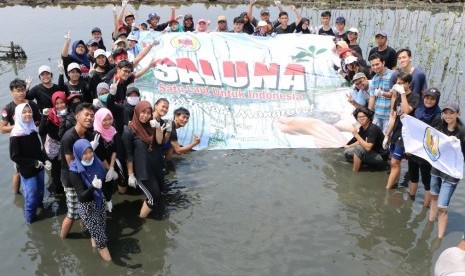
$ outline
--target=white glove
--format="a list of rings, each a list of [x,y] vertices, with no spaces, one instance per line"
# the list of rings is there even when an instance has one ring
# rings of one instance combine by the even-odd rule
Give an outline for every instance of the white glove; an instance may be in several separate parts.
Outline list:
[[[179,20],[183,18],[183,15],[178,15],[176,18],[176,20]]]
[[[129,173],[128,180],[128,185],[131,187],[136,188],[136,185],[137,181],[133,173],[131,173],[130,175]]]
[[[157,40],[155,37],[151,43],[152,46],[155,46],[160,44],[158,40]],[[169,26],[168,25],[166,30],[169,30]]]
[[[44,116],[48,116],[49,114],[49,108],[44,108],[42,112],[42,113]]]
[[[385,136],[385,137],[382,144],[383,149],[388,149],[389,145],[389,137]]]
[[[64,75],[65,71],[64,69],[63,60],[61,59],[57,61],[57,68],[60,75]]]
[[[157,120],[153,119],[151,120],[150,121],[150,126],[153,128],[160,128],[160,124]]]
[[[37,160],[35,164],[35,168],[39,169],[43,168],[44,164],[42,161],[38,160]]]
[[[52,169],[52,165],[50,161],[48,160],[45,161],[44,169],[48,171],[50,171]]]
[[[29,90],[32,82],[32,78],[33,80],[32,76],[30,76],[25,80],[26,86],[26,91]]]
[[[106,210],[111,213],[112,212],[113,204],[112,206],[112,201],[107,201],[106,204]]]
[[[397,93],[401,94],[401,95],[406,93],[403,86],[398,84],[394,84],[396,85],[393,85],[392,90],[397,92]]]
[[[122,2],[122,6],[124,6],[128,4],[129,0],[122,0],[121,4]]]
[[[65,33],[64,37],[66,42],[69,43],[71,42],[70,30],[69,30]]]
[[[166,120],[166,122],[162,128],[162,131],[166,130],[168,132],[172,132],[172,122],[168,120],[167,122]]]
[[[169,24],[164,30],[164,32],[165,32],[169,31],[171,27],[170,26]],[[153,45],[153,44],[152,43],[152,45]]]
[[[382,89],[378,88],[376,90],[375,88],[374,95],[379,97],[380,95],[381,97],[384,91]]]
[[[117,9],[115,5],[114,4],[112,10],[114,15],[118,14],[117,13]]]
[[[97,175],[95,175],[93,180],[92,183],[93,187],[95,187],[97,189],[101,189],[102,185],[102,181],[98,178],[97,179]]]
[[[93,63],[91,63],[90,66],[88,73],[89,77],[93,77],[96,71],[95,66],[95,64]]]
[[[117,81],[114,80],[112,84],[111,83],[109,93],[112,95],[116,95],[117,89],[118,83],[119,85],[119,80]]]
[[[279,1],[274,1],[274,3],[277,7],[281,7],[282,5],[283,4]]]
[[[117,172],[113,170],[112,176],[112,180],[117,180],[119,176]]]
[[[93,150],[96,151],[94,150],[98,147],[99,143],[100,135],[101,134],[97,133],[94,138],[94,140],[90,142],[91,145]]]
[[[135,29],[137,25],[136,22],[133,22],[131,25],[131,30],[134,30]]]
[[[248,2],[252,5],[254,5],[256,2],[256,0],[251,0]]]
[[[115,171],[114,172],[114,167],[110,167],[108,171],[107,172],[105,179],[105,182],[109,182],[109,181],[113,180],[113,174]]]

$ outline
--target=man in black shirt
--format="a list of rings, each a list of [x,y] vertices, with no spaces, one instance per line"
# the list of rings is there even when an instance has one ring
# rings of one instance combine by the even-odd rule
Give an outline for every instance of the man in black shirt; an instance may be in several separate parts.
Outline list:
[[[371,49],[369,53],[369,57],[373,54],[377,53],[382,56],[385,62],[385,67],[390,69],[392,70],[396,70],[397,64],[397,54],[395,50],[387,45],[387,36],[386,32],[382,31],[378,31],[375,35],[375,40],[378,46]]]
[[[382,130],[376,125],[372,123],[374,112],[364,107],[355,109],[353,115],[361,126],[358,131],[354,126],[352,133],[354,137],[345,147],[344,154],[348,162],[353,162],[353,171],[358,172],[362,164],[367,164],[367,165],[379,168],[384,162],[382,155],[383,151],[382,144],[384,137]]]
[[[80,219],[77,208],[77,195],[69,178],[69,165],[74,159],[73,150],[73,146],[76,141],[80,139],[86,139],[90,141],[94,150],[98,144],[98,135],[94,141],[94,138],[92,128],[93,128],[94,116],[94,111],[90,103],[82,103],[76,107],[75,114],[76,122],[76,126],[66,131],[61,140],[60,150],[61,162],[61,181],[65,189],[66,195],[66,201],[68,210],[67,215],[63,221],[60,236],[63,240],[67,236],[75,220]]]
[[[60,87],[56,84],[52,83],[52,79],[53,75],[49,66],[43,65],[38,70],[39,75],[39,79],[41,83],[36,85],[26,92],[26,99],[31,100],[36,100],[38,107],[41,112],[44,108],[49,108],[53,107],[51,97],[56,91],[60,91]]]
[[[278,20],[280,24],[280,25],[273,29],[276,34],[291,33],[295,32],[296,27],[300,22],[302,18],[301,15],[300,11],[293,5],[291,5],[291,9],[295,12],[296,16],[296,20],[295,22],[288,25],[289,18],[287,12],[283,11],[279,13],[279,17]]]

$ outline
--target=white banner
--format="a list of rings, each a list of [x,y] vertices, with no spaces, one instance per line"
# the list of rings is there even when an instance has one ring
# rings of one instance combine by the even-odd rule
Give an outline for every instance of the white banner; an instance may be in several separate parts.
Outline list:
[[[411,116],[405,115],[401,120],[403,125],[402,130],[402,135],[406,152],[413,154],[422,158],[429,162],[433,167],[455,178],[459,179],[463,179],[463,168],[464,158],[461,149],[461,144],[458,140],[446,135],[423,122]]]
[[[166,33],[145,32],[140,34],[139,42],[142,46],[157,37],[161,44],[152,49],[151,56],[156,64],[155,68],[135,83],[148,100],[154,102],[162,96],[170,100],[170,112],[181,106],[187,108],[191,114],[189,123],[185,128],[177,130],[181,145],[190,143],[193,135],[200,135],[202,141],[198,148],[215,149],[280,148],[323,148],[343,146],[347,142],[348,132],[354,120],[351,114],[353,108],[347,101],[346,94],[351,90],[347,87],[343,87],[344,81],[332,67],[340,61],[333,51],[334,43],[330,37],[311,35],[289,34],[263,38],[244,34],[222,33]],[[147,57],[143,62],[149,62]]]

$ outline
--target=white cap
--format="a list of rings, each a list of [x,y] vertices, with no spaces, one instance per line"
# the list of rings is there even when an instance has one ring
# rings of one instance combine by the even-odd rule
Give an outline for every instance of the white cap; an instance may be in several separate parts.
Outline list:
[[[346,64],[350,64],[354,62],[357,62],[358,58],[357,60],[357,57],[353,56],[349,56],[345,58],[344,63]]]
[[[50,67],[46,65],[43,65],[39,67],[38,72],[39,75],[44,72],[47,72],[52,73],[51,70],[51,68]]]
[[[261,27],[269,25],[266,23],[268,22],[261,20],[263,21],[259,21],[258,23],[258,27]]]
[[[138,42],[138,41],[134,35],[133,34],[129,34],[127,38],[128,41],[134,41]]]
[[[114,47],[116,50],[117,45],[122,42],[124,43],[124,49],[127,49],[128,48],[128,44],[126,39],[117,39],[114,43]]]
[[[352,28],[349,29],[349,32],[356,33],[358,34],[359,32],[357,28],[352,27]]]
[[[106,52],[102,49],[96,49],[98,50],[94,51],[94,58],[96,58],[101,55],[102,55],[106,56]]]
[[[72,63],[70,63],[67,68],[67,72],[69,72],[74,69],[79,69],[77,70],[81,71],[80,65],[74,62]]]

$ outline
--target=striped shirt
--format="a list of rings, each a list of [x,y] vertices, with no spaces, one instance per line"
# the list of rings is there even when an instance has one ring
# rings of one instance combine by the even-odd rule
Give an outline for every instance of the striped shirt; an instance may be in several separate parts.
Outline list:
[[[374,96],[375,98],[375,104],[374,111],[378,118],[383,119],[389,119],[390,109],[391,103],[391,99],[383,96],[375,96],[375,94],[375,89],[379,88],[386,92],[390,91],[394,83],[393,79],[396,77],[392,70],[388,69],[389,68],[384,68],[382,75],[376,74],[372,78],[370,87],[369,88],[369,92],[370,96]]]

